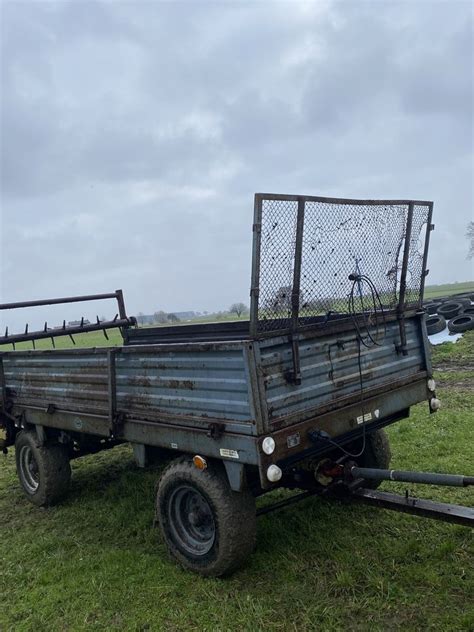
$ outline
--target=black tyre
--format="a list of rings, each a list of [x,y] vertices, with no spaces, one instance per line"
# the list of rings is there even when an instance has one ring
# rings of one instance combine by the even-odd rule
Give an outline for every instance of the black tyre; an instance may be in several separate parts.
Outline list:
[[[158,485],[156,504],[156,519],[160,526],[166,544],[172,556],[186,568],[206,576],[220,576],[229,574],[243,563],[255,547],[256,537],[256,513],[255,500],[250,491],[234,492],[230,489],[225,471],[221,463],[211,463],[206,470],[198,470],[189,458],[183,457],[172,462],[164,471]]]
[[[426,318],[426,326],[428,335],[432,335],[440,332],[444,330],[446,326],[446,320],[444,316],[440,315],[433,315]]]
[[[456,301],[447,302],[442,304],[438,309],[438,315],[443,315],[446,319],[450,319],[456,316],[461,312],[462,312],[465,306],[462,302]]]
[[[50,444],[40,445],[34,432],[22,431],[17,435],[15,443],[15,451],[17,472],[21,486],[28,500],[38,506],[49,506],[54,504],[65,495],[69,487],[71,476],[71,471],[68,452],[65,446],[58,444]]]
[[[465,308],[463,312],[463,314],[474,314],[474,304],[473,306]]]
[[[359,467],[388,469],[391,461],[391,451],[388,436],[384,430],[380,429],[366,435],[365,446],[364,452],[359,456],[354,459]],[[362,439],[360,439],[350,445],[348,451],[354,454],[358,453],[362,446]],[[367,481],[363,484],[366,488],[375,489],[380,486],[382,481]]]
[[[438,309],[441,304],[441,303],[437,302],[439,303],[430,303],[425,306],[425,311],[430,315],[436,314]]]
[[[455,317],[448,322],[448,328],[451,333],[462,333],[474,329],[474,314],[464,313]]]

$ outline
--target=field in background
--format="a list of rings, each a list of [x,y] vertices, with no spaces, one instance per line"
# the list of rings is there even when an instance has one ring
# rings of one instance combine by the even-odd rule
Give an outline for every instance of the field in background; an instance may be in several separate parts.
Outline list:
[[[73,462],[73,487],[70,495],[61,506],[41,511],[29,504],[20,492],[15,473],[13,450],[0,459],[0,629],[5,631],[106,630],[279,630],[344,630],[358,631],[419,630],[465,631],[474,629],[472,533],[466,528],[362,506],[309,499],[289,509],[258,519],[258,548],[245,567],[228,579],[204,579],[180,569],[169,559],[157,531],[152,528],[154,488],[161,469],[138,470],[127,445]],[[474,331],[455,344],[446,343],[433,349],[442,410],[430,416],[426,403],[413,407],[411,417],[388,428],[395,468],[474,473],[474,389]],[[421,496],[473,505],[472,491],[455,488],[391,485],[384,483],[386,489],[406,489]],[[282,498],[287,492],[277,491],[272,496]]]
[[[108,342],[102,332],[93,332],[74,336],[77,346],[83,347],[88,346],[92,347],[113,346],[121,346],[122,340],[119,330],[108,330],[108,335],[110,340]],[[474,295],[474,281],[463,282],[441,285],[433,285],[425,287],[425,299],[430,299],[463,293],[472,292]],[[203,315],[195,318],[190,321],[182,321],[176,324],[182,326],[190,324],[220,322],[227,321],[248,320],[248,314],[244,314],[239,320],[235,314],[229,313],[218,313]],[[56,348],[72,348],[74,345],[68,336],[55,339]],[[52,349],[53,347],[50,339],[40,340],[35,343],[37,349]],[[17,350],[28,349],[32,349],[32,342],[27,343],[21,343],[16,345]],[[12,345],[0,345],[0,350],[10,350]],[[163,325],[152,325],[155,326],[170,326],[171,322]]]
[[[425,287],[424,298],[427,299],[435,298],[470,292],[474,292],[474,281],[468,281],[464,282],[440,285],[429,285]]]

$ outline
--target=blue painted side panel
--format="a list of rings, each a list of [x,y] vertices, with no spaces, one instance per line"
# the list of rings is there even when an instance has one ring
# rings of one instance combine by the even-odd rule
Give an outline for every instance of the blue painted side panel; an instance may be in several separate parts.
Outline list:
[[[301,421],[329,406],[337,407],[342,397],[356,399],[360,393],[358,346],[354,331],[324,334],[304,333],[299,342],[302,383],[297,385],[287,382],[287,374],[292,368],[292,348],[287,335],[256,342],[247,341],[129,346],[115,349],[116,409],[133,419],[155,422],[183,423],[192,428],[194,424],[206,429],[211,420],[225,421],[228,432],[251,434],[272,430],[275,422],[285,425]],[[59,410],[105,417],[108,425],[109,403],[108,383],[109,379],[108,348],[45,351],[10,352],[2,355],[6,384],[15,405],[20,411],[22,406],[45,410],[51,403]],[[383,344],[367,349],[362,346],[361,361],[363,388],[369,389],[386,385],[389,391],[399,379],[414,377],[426,368],[424,353],[421,318],[415,317],[406,320],[408,356],[398,354],[396,348],[400,340],[398,322],[389,322]],[[400,411],[406,406],[400,400]]]
[[[192,345],[175,346],[171,352],[166,345],[155,346],[152,354],[141,347],[132,347],[117,351],[116,362],[117,409],[133,417],[156,419],[161,416],[190,416],[221,419],[252,423],[243,350],[240,345],[209,351],[191,351]],[[9,353],[4,356],[6,386],[14,391],[15,405],[32,405],[46,408],[52,402],[58,409],[78,411],[93,414],[108,414],[108,372],[107,349],[91,349],[78,353],[73,351],[59,350],[51,352],[25,352]]]
[[[358,354],[358,346],[354,332],[317,337],[301,339],[299,343],[302,381],[301,385],[288,384],[284,374],[292,369],[292,352],[290,344],[283,338],[271,339],[260,343],[261,365],[269,422],[275,421],[282,417],[329,404],[337,399],[360,393],[360,376]],[[419,319],[411,319],[406,321],[408,355],[404,356],[397,353],[396,346],[399,342],[399,330],[397,321],[387,324],[387,333],[382,345],[370,348],[361,347],[361,364],[363,385],[364,389],[371,388],[415,374],[425,369],[422,339]]]

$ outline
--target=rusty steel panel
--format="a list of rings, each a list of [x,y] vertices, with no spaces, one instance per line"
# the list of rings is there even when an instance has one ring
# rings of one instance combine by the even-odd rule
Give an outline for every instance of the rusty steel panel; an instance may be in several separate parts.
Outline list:
[[[220,351],[177,351],[167,352],[164,345],[162,350],[154,353],[142,353],[140,347],[136,347],[133,353],[118,354],[116,358],[117,408],[126,411],[131,415],[145,417],[161,412],[171,415],[195,415],[208,418],[226,419],[252,422],[250,408],[247,381],[242,347]]]
[[[166,417],[192,417],[253,423],[254,419],[250,409],[246,361],[241,345],[175,345],[158,345],[151,347],[133,347],[114,349],[114,400],[111,414],[110,349],[39,351],[8,353],[3,355],[6,387],[11,394],[16,406],[32,406],[46,409],[52,405],[57,409],[100,415],[123,413],[128,416],[151,420]]]
[[[107,350],[91,350],[87,353],[79,353],[65,351],[49,352],[16,352],[8,353],[3,355],[6,387],[11,392],[15,405],[31,405],[46,409],[50,404],[62,410],[72,410],[94,414],[106,414],[108,409]]]
[[[311,338],[308,336],[298,341],[301,366],[301,385],[294,385],[287,380],[292,370],[292,347],[287,337],[274,338],[260,342],[261,366],[266,402],[270,427],[281,418],[316,409],[351,395],[359,396],[361,388],[361,377],[359,367],[358,344],[353,332]],[[386,384],[389,390],[391,383],[409,376],[415,376],[425,369],[422,335],[419,318],[414,318],[406,321],[408,356],[398,354],[396,348],[399,338],[399,330],[397,321],[387,323],[386,335],[381,345],[368,349],[361,347],[361,362],[363,391]]]

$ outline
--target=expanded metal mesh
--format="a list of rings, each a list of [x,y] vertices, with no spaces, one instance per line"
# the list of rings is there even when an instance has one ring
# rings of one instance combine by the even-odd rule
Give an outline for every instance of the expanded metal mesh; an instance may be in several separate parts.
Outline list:
[[[254,255],[254,283],[258,280],[253,313],[257,331],[270,331],[290,328],[291,323],[304,324],[309,317],[345,314],[349,313],[349,296],[354,282],[348,278],[352,274],[359,274],[369,278],[376,289],[385,310],[395,309],[401,300],[401,286],[407,228],[411,214],[412,226],[406,262],[406,289],[403,307],[421,304],[425,261],[425,243],[430,217],[431,203],[387,202],[329,200],[325,198],[300,198],[293,196],[257,196],[256,224],[260,226],[259,243]],[[366,309],[369,295],[363,283],[356,288],[357,305],[361,311]],[[299,255],[298,240],[301,247],[301,271],[295,275],[295,261]],[[299,212],[303,218],[301,235],[297,230]]]

